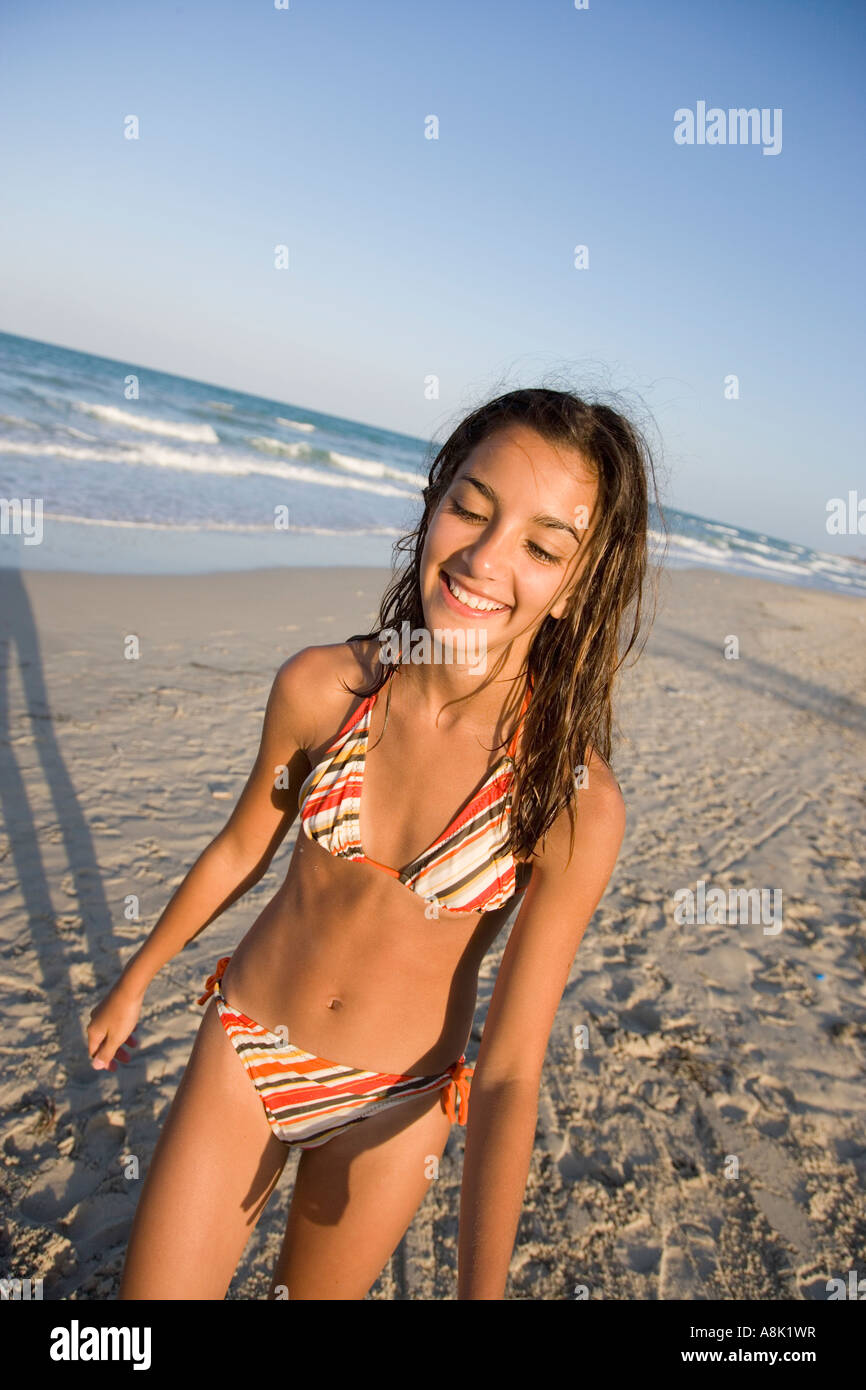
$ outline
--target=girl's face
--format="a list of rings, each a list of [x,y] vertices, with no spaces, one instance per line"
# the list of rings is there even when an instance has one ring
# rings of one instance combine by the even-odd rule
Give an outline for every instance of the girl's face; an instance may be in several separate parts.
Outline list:
[[[488,650],[525,635],[527,645],[547,613],[557,618],[565,611],[569,591],[582,569],[598,486],[582,455],[570,447],[551,445],[525,425],[510,425],[496,431],[477,446],[458,469],[429,524],[421,559],[421,586],[426,625],[430,629],[484,628]]]

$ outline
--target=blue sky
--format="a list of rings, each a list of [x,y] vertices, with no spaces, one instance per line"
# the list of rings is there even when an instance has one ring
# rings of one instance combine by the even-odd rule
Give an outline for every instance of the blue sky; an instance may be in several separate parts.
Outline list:
[[[292,0],[288,11],[258,0],[146,4],[6,0],[0,19],[0,133],[3,173],[0,249],[6,280],[0,326],[5,330],[427,437],[496,387],[538,383],[548,372],[566,372],[574,386],[609,385],[653,413],[664,443],[665,499],[686,510],[836,552],[865,553],[864,537],[826,535],[826,499],[866,488],[859,406],[864,375],[863,140],[865,6],[805,0],[622,1],[576,10],[571,0],[414,3]],[[782,109],[782,152],[770,157],[757,145],[678,146],[673,138],[676,109],[718,106]],[[123,120],[132,113],[141,121],[138,141],[123,139]],[[289,270],[274,270],[273,247],[288,244]],[[589,247],[589,269],[574,269],[573,247]],[[724,399],[724,378],[738,375],[740,399]],[[429,114],[439,117],[439,140],[423,138]],[[440,398],[425,400],[424,382],[439,377]]]

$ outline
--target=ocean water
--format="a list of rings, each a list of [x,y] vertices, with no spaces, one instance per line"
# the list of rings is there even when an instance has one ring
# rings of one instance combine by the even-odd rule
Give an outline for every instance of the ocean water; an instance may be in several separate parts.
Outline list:
[[[41,540],[33,544],[34,527],[7,521],[0,533],[0,566],[124,573],[205,572],[278,565],[391,565],[394,540],[416,525],[422,511],[421,493],[434,452],[429,442],[304,408],[0,332],[0,499],[42,499]],[[776,538],[666,508],[669,533],[667,565],[696,565],[866,595],[866,566]],[[128,379],[137,378],[138,398],[129,398]]]

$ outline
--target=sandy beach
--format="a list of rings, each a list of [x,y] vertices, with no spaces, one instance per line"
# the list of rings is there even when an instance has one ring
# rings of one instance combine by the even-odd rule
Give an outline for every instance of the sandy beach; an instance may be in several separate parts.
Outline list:
[[[708,1300],[826,1299],[826,1280],[866,1274],[866,993],[866,821],[864,801],[866,599],[691,568],[666,574],[658,617],[643,658],[622,676],[613,764],[626,800],[629,825],[614,876],[581,946],[550,1038],[539,1104],[537,1138],[506,1295],[510,1299]],[[139,1186],[204,1013],[194,1001],[217,957],[230,953],[285,875],[297,831],[294,827],[262,881],[159,973],[146,997],[134,1060],[110,1075],[91,1070],[84,1038],[90,1011],[154,923],[193,861],[224,823],[255,759],[264,706],[276,668],[299,647],[339,641],[375,622],[384,569],[274,569],[177,577],[0,571],[3,725],[0,746],[0,952],[2,1203],[1,1277],[43,1278],[45,1299],[114,1299]],[[458,1206],[464,1130],[453,1127],[440,1175],[370,1298],[436,1300],[455,1298]],[[291,1156],[228,1292],[231,1299],[264,1299],[284,1228],[297,1156]],[[697,887],[778,891],[780,921],[677,921],[677,894]],[[485,961],[468,1061],[474,1061],[508,925]],[[731,636],[739,640],[739,659],[724,658]],[[131,636],[139,643],[138,659],[125,659]]]

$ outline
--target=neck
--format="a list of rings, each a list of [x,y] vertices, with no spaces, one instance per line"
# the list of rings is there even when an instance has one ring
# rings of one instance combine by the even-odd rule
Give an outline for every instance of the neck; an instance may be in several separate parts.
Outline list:
[[[490,670],[473,674],[471,669],[454,664],[405,662],[395,667],[395,674],[399,674],[399,694],[416,709],[425,710],[440,729],[465,728],[484,733],[500,724],[509,731],[515,726],[527,689],[526,671],[500,671],[495,674]]]

